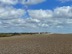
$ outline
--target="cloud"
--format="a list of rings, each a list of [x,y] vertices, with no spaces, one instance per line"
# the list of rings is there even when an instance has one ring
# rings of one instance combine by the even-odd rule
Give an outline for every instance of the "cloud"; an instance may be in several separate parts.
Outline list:
[[[64,6],[62,7],[58,7],[55,9],[54,10],[54,16],[58,18],[72,18],[72,7],[70,6]]]
[[[21,3],[24,4],[28,4],[29,5],[41,3],[47,0],[30,0],[24,1],[26,0],[21,0]]]
[[[64,6],[62,7],[58,7],[53,10],[29,10],[29,15],[34,19],[35,18],[40,20],[42,22],[38,25],[42,25],[46,26],[44,24],[48,25],[49,28],[49,26],[52,27],[59,27],[62,26],[60,27],[64,26],[64,27],[68,25],[70,26],[71,25],[72,25],[72,24],[68,24],[69,23],[71,23],[71,21],[69,21],[69,22],[67,21],[72,19],[72,7],[70,6]],[[67,22],[68,22],[68,23],[67,23]]]
[[[18,0],[0,0],[1,5],[2,3],[5,4],[17,4],[18,2]]]
[[[17,9],[10,7],[6,8],[2,7],[0,7],[0,20],[3,19],[7,20],[5,19],[7,19],[20,18],[21,17],[26,13],[25,10],[21,9]]]
[[[14,5],[19,3],[24,4],[28,4],[29,5],[41,3],[45,1],[46,0],[0,0],[0,3],[3,4],[10,5]]]
[[[39,9],[41,10],[30,10],[28,11],[30,16],[33,18],[48,18],[52,17],[52,11],[50,10],[45,10]]]
[[[53,10],[29,10],[29,15],[34,18],[72,18],[72,7],[70,6],[64,6],[62,7],[58,7]]]
[[[26,30],[30,29],[31,31],[33,28],[34,32],[36,30],[43,30],[44,29],[45,30],[50,29],[54,29],[59,28],[57,29],[68,28],[72,28],[72,7],[70,6],[64,6],[62,7],[58,7],[53,10],[41,10],[43,9],[37,10],[28,10],[29,16],[31,17],[26,18],[24,17],[26,13],[24,9],[18,9],[12,8],[8,7],[10,8],[3,8],[5,7],[2,8],[1,6],[0,11],[1,9],[0,14],[0,28],[17,28],[15,29],[20,28],[21,30],[21,28]]]

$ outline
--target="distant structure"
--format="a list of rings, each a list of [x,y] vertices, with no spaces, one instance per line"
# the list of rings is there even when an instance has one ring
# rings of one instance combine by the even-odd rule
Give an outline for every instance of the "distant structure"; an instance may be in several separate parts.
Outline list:
[[[54,33],[46,32],[39,32],[36,34],[52,34]]]

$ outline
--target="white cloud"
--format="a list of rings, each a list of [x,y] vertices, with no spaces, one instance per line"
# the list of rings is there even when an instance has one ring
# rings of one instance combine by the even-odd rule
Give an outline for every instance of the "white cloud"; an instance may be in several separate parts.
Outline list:
[[[28,1],[24,0],[0,0],[1,4],[14,5],[19,3],[24,4],[33,5],[31,4],[36,4],[46,1],[44,0],[26,0]]]
[[[37,25],[41,26],[39,25],[44,25],[45,27],[45,24],[51,27],[55,26],[56,28],[56,26],[60,28],[60,25],[62,27],[63,26],[72,25],[72,24],[66,24],[68,23],[66,22],[71,23],[71,21],[67,21],[68,19],[71,20],[72,18],[72,7],[70,6],[65,6],[61,7],[58,7],[53,10],[29,10],[29,14],[34,20],[34,18],[39,19],[41,23]]]
[[[72,18],[72,7],[70,6],[65,6],[61,7],[58,7],[53,10],[40,10],[42,9],[38,10],[29,10],[29,15],[33,18]]]
[[[54,16],[58,18],[72,18],[72,7],[70,6],[62,6],[64,7],[59,7],[55,9],[54,10]]]
[[[8,8],[4,9],[6,8],[0,8],[1,12],[0,10],[0,29],[1,27],[8,28],[6,27],[10,28],[8,27],[12,28],[10,27],[18,28],[16,27],[22,28],[29,29],[27,28],[32,29],[39,29],[46,28],[44,29],[53,28],[61,28],[70,27],[71,29],[72,25],[72,7],[70,6],[64,6],[62,7],[58,7],[53,10],[40,10],[42,9],[38,10],[28,10],[30,17],[26,18],[24,18],[24,14],[27,13],[22,9]],[[2,20],[3,19],[5,20]]]
[[[24,1],[26,0],[21,0],[21,3],[24,4],[28,4],[29,5],[41,3],[47,0],[30,0]]]
[[[7,8],[0,7],[0,19],[7,19],[20,18],[21,17],[26,13],[25,10],[21,9],[9,8],[11,7]]]
[[[41,10],[29,10],[29,15],[33,18],[51,18],[52,16],[52,11],[50,10],[43,10],[39,9]]]
[[[18,0],[0,0],[1,3],[6,4],[17,4],[18,2]]]

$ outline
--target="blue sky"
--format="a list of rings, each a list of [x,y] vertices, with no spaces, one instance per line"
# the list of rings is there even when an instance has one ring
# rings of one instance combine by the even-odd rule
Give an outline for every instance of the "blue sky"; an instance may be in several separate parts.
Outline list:
[[[37,4],[33,5],[28,5],[30,6],[27,8],[31,9],[53,9],[57,7],[67,6],[71,6],[72,4],[71,0],[70,2],[67,2],[63,3],[57,0],[45,0],[47,1]],[[24,5],[20,4],[17,4],[13,6],[16,8],[23,8]]]
[[[0,11],[1,9],[0,14],[0,32],[47,32],[62,33],[72,33],[72,0],[0,0]]]

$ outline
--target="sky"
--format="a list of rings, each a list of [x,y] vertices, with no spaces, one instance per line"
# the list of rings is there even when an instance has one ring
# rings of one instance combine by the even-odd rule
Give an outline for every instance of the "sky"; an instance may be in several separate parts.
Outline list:
[[[60,33],[72,33],[72,0],[0,0],[0,33],[15,32],[45,32]]]

